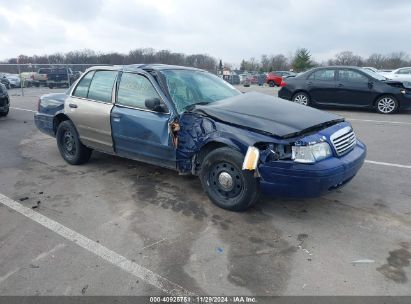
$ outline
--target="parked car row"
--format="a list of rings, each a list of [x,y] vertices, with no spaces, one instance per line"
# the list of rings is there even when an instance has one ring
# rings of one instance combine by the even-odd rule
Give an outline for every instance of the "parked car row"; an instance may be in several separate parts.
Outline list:
[[[390,80],[383,76],[368,69],[355,67],[336,66],[334,67],[327,67],[315,68],[294,77],[283,80],[278,96],[284,99],[291,100],[302,105],[319,106],[332,106],[375,109],[378,112],[384,114],[390,114],[395,112],[399,109],[404,109],[411,110],[411,82],[394,80]]]
[[[80,71],[73,71],[72,69],[63,67],[64,68],[42,68],[37,71],[39,72],[23,72],[19,74],[0,73],[0,82],[8,89],[20,87],[42,86],[46,86],[50,88],[59,87],[67,87],[77,80],[80,77],[81,73]]]

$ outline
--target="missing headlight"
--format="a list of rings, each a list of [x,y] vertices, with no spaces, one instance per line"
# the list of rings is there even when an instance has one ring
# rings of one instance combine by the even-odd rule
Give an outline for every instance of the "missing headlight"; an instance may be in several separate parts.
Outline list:
[[[280,160],[291,159],[292,154],[291,145],[273,144],[269,143],[271,144],[261,144],[259,145],[260,153],[260,160],[263,162],[267,162],[276,161]]]

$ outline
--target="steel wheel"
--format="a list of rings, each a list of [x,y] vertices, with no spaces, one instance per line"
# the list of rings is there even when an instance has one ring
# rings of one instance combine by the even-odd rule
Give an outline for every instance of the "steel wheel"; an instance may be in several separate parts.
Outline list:
[[[307,94],[303,93],[298,93],[294,96],[293,101],[299,104],[307,106],[309,103],[309,98]]]
[[[213,191],[219,196],[223,199],[232,198],[239,196],[241,192],[244,188],[242,176],[235,166],[227,162],[221,162],[213,165],[210,171],[209,180],[211,184]]]
[[[393,97],[387,96],[383,96],[385,97],[380,98],[377,103],[377,109],[380,113],[385,114],[389,114],[394,112],[397,108],[397,102]]]
[[[65,154],[71,157],[75,156],[76,154],[76,143],[73,135],[70,130],[66,130],[64,133],[63,138],[63,145],[62,147]]]

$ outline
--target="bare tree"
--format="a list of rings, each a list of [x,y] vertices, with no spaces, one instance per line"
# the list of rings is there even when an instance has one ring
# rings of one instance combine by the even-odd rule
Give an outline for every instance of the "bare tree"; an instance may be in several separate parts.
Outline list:
[[[349,51],[344,51],[335,55],[335,58],[329,60],[329,64],[332,65],[352,66],[363,66],[364,61],[361,56],[353,54],[353,52]]]
[[[288,70],[290,67],[288,61],[288,59],[282,54],[278,54],[280,55],[271,56],[270,59],[270,69],[271,71],[280,70]]]

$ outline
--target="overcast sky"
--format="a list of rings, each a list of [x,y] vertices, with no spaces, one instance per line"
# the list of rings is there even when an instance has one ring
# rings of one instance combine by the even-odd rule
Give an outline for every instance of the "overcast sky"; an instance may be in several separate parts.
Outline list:
[[[309,49],[317,61],[326,60],[339,51],[350,50],[360,55],[366,56],[375,52],[386,54],[397,51],[411,52],[411,0],[304,0],[262,0],[86,0],[0,0],[0,59],[11,58],[20,55],[47,54],[87,48],[97,51],[110,51],[127,52],[133,48],[151,47],[158,50],[163,49],[190,54],[195,53],[206,53],[226,62],[238,64],[242,58],[259,57],[263,54],[275,54],[282,53],[288,56],[297,48],[304,47]]]

